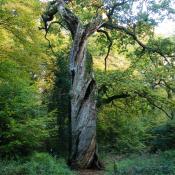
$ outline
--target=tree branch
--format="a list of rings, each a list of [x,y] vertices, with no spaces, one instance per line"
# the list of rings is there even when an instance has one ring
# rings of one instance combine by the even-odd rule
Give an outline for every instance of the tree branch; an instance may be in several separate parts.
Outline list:
[[[121,93],[123,94],[114,95],[107,98],[103,98],[97,103],[97,107],[102,107],[100,106],[108,104],[114,101],[115,100],[129,97],[131,96],[127,93]]]
[[[58,21],[54,21],[50,23],[47,27],[46,29],[46,27],[42,28],[43,27],[40,28],[39,26],[39,30],[40,30],[44,29],[45,31],[45,35],[44,36],[47,41],[48,41],[49,47],[51,50],[54,56],[57,57],[57,56],[54,50],[53,49],[52,44],[51,46],[51,42],[47,37],[48,33],[50,29],[53,24],[59,24],[63,27],[66,28]]]
[[[109,35],[107,31],[99,29],[99,30],[96,31],[99,32],[100,32],[106,35],[106,37],[109,42],[107,54],[104,60],[105,60],[105,72],[107,69],[107,60],[112,46],[113,42]]]
[[[166,116],[172,120],[174,118],[172,116],[167,113],[169,112],[166,112],[166,111],[163,107],[158,105],[150,98],[146,92],[140,93],[137,92],[137,94],[141,97],[145,98],[150,104],[151,105],[157,108],[162,111],[162,112],[166,114]]]
[[[62,0],[56,0],[50,3],[49,4],[45,12],[42,16],[43,21],[45,26],[45,30],[48,30],[48,22],[53,20],[55,14],[58,12],[66,23],[67,27],[70,31],[72,35],[72,38],[74,38],[75,34],[79,21],[77,17],[67,8],[66,9],[65,2]]]
[[[144,91],[142,92],[134,92],[135,96],[138,96],[147,100],[149,104],[157,108],[163,112],[168,118],[172,119],[174,118],[170,115],[168,113],[163,107],[156,104],[151,98],[148,94],[148,93]],[[114,100],[127,98],[129,97],[133,97],[133,95],[126,93],[122,93],[120,94],[111,96],[107,98],[102,98],[102,99],[98,101],[97,106],[98,108],[102,106],[103,105],[109,104],[110,103],[114,101]]]
[[[127,0],[123,0],[123,1],[119,3],[115,3],[112,7],[111,9],[107,15],[108,19],[111,20],[113,15],[116,8],[125,4],[129,1]]]
[[[159,54],[162,58],[163,57],[168,64],[171,65],[164,53],[158,48],[148,46],[139,40],[135,32],[131,31],[125,27],[123,26],[117,25],[119,24],[114,24],[110,22],[108,22],[104,23],[101,27],[103,27],[107,29],[113,30],[115,29],[124,33],[132,37],[143,49],[148,51],[151,52]]]

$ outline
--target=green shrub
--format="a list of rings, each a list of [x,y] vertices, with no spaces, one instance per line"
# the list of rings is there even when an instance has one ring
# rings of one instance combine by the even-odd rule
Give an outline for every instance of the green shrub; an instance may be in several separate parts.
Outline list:
[[[18,155],[25,155],[30,153],[34,150],[38,149],[42,144],[44,140],[48,137],[48,132],[46,129],[46,124],[48,119],[47,114],[47,107],[42,104],[42,100],[41,95],[38,91],[35,83],[31,81],[31,79],[27,72],[21,69],[18,64],[13,61],[2,61],[0,64],[0,134],[0,156],[7,157],[15,157]]]
[[[44,153],[35,153],[29,160],[25,161],[26,160],[22,160],[14,161],[16,160],[6,161],[1,161],[0,166],[0,175],[73,175],[74,173],[69,169],[64,160],[60,159],[58,160],[48,154]]]
[[[100,112],[99,110],[98,118],[97,133],[97,137],[100,148],[101,149],[105,151],[106,149],[108,153],[109,151],[114,152],[114,151],[121,154],[141,151],[145,148],[144,140],[148,135],[145,131],[152,126],[150,124],[153,119],[153,116],[152,118],[147,116],[139,116],[138,111],[133,112],[129,112],[129,109],[121,102],[115,103],[122,106],[122,110],[109,106],[103,107]],[[128,109],[128,112],[124,111]],[[125,110],[123,109],[126,108]],[[149,125],[146,124],[148,123]]]
[[[144,155],[134,155],[127,157],[129,158],[124,158],[115,162],[115,166],[114,167],[114,163],[110,163],[106,175],[110,175],[114,174],[121,175],[174,175],[175,173],[175,150],[171,150],[173,151],[168,151],[157,154],[149,155],[150,154]]]
[[[161,150],[164,151],[170,149],[174,149],[175,147],[175,120],[172,120],[168,122],[153,129],[152,134],[153,139],[150,142],[152,152],[153,151]]]

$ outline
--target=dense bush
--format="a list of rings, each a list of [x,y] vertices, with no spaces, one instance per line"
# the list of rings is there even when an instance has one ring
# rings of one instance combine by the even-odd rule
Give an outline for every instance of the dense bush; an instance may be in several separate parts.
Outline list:
[[[0,164],[0,175],[73,175],[74,173],[70,171],[65,162],[63,161],[65,160],[58,160],[48,154],[44,153],[36,153],[30,158],[31,159],[26,161],[24,160],[20,160],[14,161],[16,160],[6,161],[1,161]]]
[[[58,55],[59,59],[57,59],[56,68],[55,67],[54,77],[54,81],[52,90],[49,95],[48,98],[48,107],[49,111],[56,111],[55,115],[56,121],[55,121],[48,125],[51,129],[55,128],[54,132],[51,133],[51,138],[47,139],[48,145],[53,151],[56,154],[60,154],[64,155],[68,153],[69,137],[69,99],[70,81],[70,77],[68,65],[68,59],[67,61],[68,54],[62,53],[62,51],[60,55],[60,52]]]
[[[160,115],[159,116],[150,109],[145,109],[148,107],[143,102],[139,101],[132,102],[132,104],[130,104],[124,100],[118,100],[118,102],[116,102],[114,106],[109,105],[101,109],[100,109],[98,117],[97,133],[99,145],[102,150],[107,150],[107,152],[111,151],[115,151],[118,154],[132,152],[139,152],[143,151],[146,147],[145,141],[146,142],[152,136],[150,132],[146,132],[149,130],[150,131],[151,129],[159,124],[165,120],[165,118]],[[144,106],[145,110],[144,114],[141,113],[141,109],[140,108]]]
[[[151,141],[150,140],[151,149],[152,151],[163,150],[174,149],[175,147],[175,120],[172,120],[168,122],[157,127],[152,130],[152,137],[153,137]]]
[[[0,64],[0,134],[0,155],[8,157],[19,155],[25,155],[31,152],[35,149],[39,147],[48,134],[46,128],[47,114],[46,109],[42,103],[40,95],[35,85],[30,79],[29,75],[24,70],[20,69],[18,64],[12,61],[2,61]]]
[[[38,29],[38,25],[35,21],[39,19],[41,7],[39,1],[31,0],[27,1],[13,0],[11,1],[5,0],[0,1],[1,6],[0,11],[1,20],[0,27],[0,41],[1,45],[0,52],[0,121],[0,156],[7,157],[15,157],[18,155],[25,155],[32,152],[32,151],[41,147],[43,140],[47,137],[48,133],[46,129],[47,111],[46,105],[43,104],[42,96],[42,92],[44,89],[44,85],[40,83],[41,76],[44,80],[44,68],[43,64],[46,63],[45,44],[42,34]]]
[[[114,163],[109,164],[108,170],[106,174],[107,175],[115,174],[118,175],[166,175],[166,174],[170,175],[174,175],[175,173],[175,152],[174,150],[172,151],[168,151],[153,155],[133,155],[126,158],[120,159],[122,160],[115,161],[115,166]]]

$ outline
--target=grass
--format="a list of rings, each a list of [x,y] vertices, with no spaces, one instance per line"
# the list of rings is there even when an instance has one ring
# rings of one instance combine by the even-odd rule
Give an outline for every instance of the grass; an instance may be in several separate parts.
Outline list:
[[[107,167],[106,174],[104,175],[175,175],[175,150],[170,150],[172,151],[167,151],[156,154],[133,155],[120,159],[122,160],[114,161],[110,160]]]
[[[139,155],[133,154],[129,156],[122,157],[118,157],[113,155],[103,156],[106,162],[106,170],[105,175],[175,175],[175,150],[168,151],[162,152],[155,154],[147,154]],[[57,159],[46,153],[34,153],[29,159],[7,160],[0,161],[0,175],[75,175],[75,173],[70,170],[63,159]]]
[[[50,155],[45,153],[36,153],[28,160],[20,160],[22,159],[16,160],[4,160],[0,162],[0,175],[75,175],[75,173],[70,170],[66,164],[64,160],[60,159],[58,160]]]

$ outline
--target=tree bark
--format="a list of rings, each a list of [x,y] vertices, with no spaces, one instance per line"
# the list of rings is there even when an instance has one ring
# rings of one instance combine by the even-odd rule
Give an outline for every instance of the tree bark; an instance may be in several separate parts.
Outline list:
[[[70,166],[75,169],[86,168],[96,168],[100,169],[102,167],[97,155],[96,136],[96,85],[95,80],[93,76],[92,59],[91,54],[88,52],[87,47],[88,38],[101,26],[101,18],[97,17],[97,18],[93,20],[86,26],[82,25],[78,18],[67,8],[62,0],[57,0],[52,2],[43,16],[42,16],[45,23],[46,32],[48,32],[47,22],[52,20],[54,15],[58,12],[62,17],[71,33],[73,40],[73,44],[71,49],[70,58],[70,69],[72,80],[72,84],[70,93],[71,101],[71,151],[69,161]]]
[[[77,30],[71,52],[70,61],[70,70],[72,74],[72,86],[70,94],[71,94],[71,119],[72,141],[72,145],[70,161],[72,167],[77,168],[86,168],[95,167],[100,168],[96,151],[96,84],[93,76],[92,65],[92,59],[91,55],[87,52],[87,33],[86,29],[83,29],[80,24],[77,28]]]

